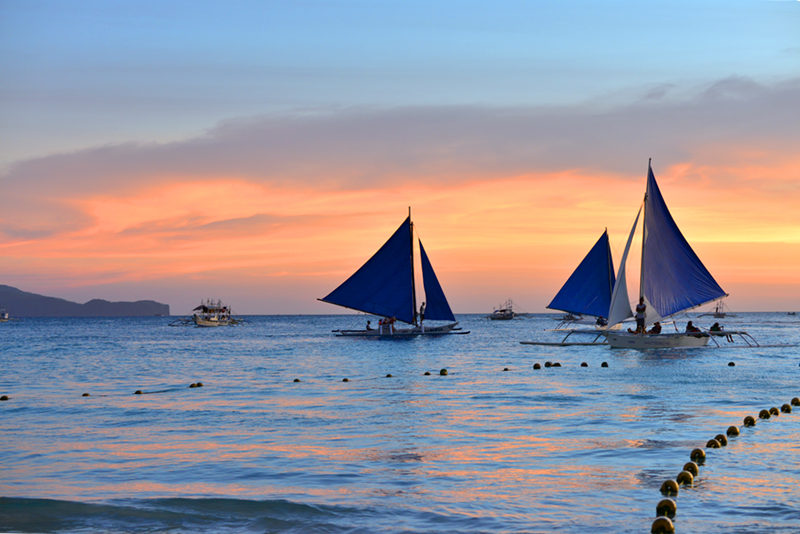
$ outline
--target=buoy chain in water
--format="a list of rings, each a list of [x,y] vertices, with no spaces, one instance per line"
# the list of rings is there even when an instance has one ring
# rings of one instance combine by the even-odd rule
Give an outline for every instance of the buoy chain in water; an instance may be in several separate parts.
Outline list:
[[[691,451],[690,456],[691,461],[687,462],[674,480],[667,480],[662,483],[659,491],[666,496],[678,496],[679,486],[692,486],[695,477],[699,476],[699,466],[705,462],[706,456],[705,451],[700,448],[696,448]],[[651,533],[666,534],[675,532],[673,520],[678,509],[675,501],[669,498],[665,498],[658,502],[656,509],[656,518],[651,527]],[[720,433],[706,443],[706,448],[719,448],[727,446],[729,437],[735,437],[741,435],[738,426],[729,426],[724,434]],[[792,413],[791,405],[800,406],[800,398],[795,397],[788,403],[782,405],[780,409],[773,407],[768,410],[764,409],[759,412],[759,418],[766,419],[777,416],[781,413]],[[753,427],[756,423],[756,418],[747,415],[743,420],[744,427]]]

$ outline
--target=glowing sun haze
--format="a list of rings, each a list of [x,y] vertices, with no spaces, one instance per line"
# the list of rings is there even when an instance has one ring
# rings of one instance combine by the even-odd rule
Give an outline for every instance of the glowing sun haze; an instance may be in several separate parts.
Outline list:
[[[800,309],[800,31],[800,6],[795,2],[709,2],[675,3],[679,20],[657,18],[663,7],[617,1],[603,14],[591,3],[542,6],[500,2],[485,19],[482,4],[441,2],[432,11],[422,3],[306,3],[303,8],[239,2],[223,14],[216,3],[82,3],[68,8],[59,2],[5,3],[0,7],[0,64],[9,76],[1,95],[0,283],[69,299],[157,300],[171,304],[173,314],[185,314],[203,297],[221,298],[239,313],[339,313],[341,309],[317,302],[371,256],[412,209],[415,224],[455,312],[485,312],[510,296],[524,312],[542,310],[606,227],[609,232],[616,267],[643,193],[649,156],[667,204],[688,241],[730,297],[727,305],[736,310]],[[647,36],[629,28],[641,18],[655,24]],[[563,34],[545,32],[548,21],[561,24]],[[628,280],[637,280],[636,262],[630,262]],[[750,18],[745,32],[739,18]],[[671,35],[681,25],[681,40]]]

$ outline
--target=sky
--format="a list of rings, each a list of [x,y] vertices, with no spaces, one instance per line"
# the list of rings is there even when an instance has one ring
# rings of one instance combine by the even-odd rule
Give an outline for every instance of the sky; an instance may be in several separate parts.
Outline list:
[[[674,219],[702,261],[729,295],[726,304],[734,311],[800,310],[800,1],[761,0],[644,2],[636,1],[291,1],[0,1],[0,284],[77,301],[153,299],[170,304],[173,315],[187,314],[202,298],[220,298],[238,313],[339,313],[345,310],[318,301],[369,259],[411,211],[416,227],[455,313],[486,312],[511,297],[520,311],[541,312],[604,230],[608,229],[616,266],[644,193],[648,158]],[[638,295],[636,261],[628,262],[629,294]]]

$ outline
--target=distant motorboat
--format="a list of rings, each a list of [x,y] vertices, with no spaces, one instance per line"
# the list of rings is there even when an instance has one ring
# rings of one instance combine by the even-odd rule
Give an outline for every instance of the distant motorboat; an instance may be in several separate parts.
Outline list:
[[[231,310],[229,306],[225,305],[219,300],[215,301],[208,300],[203,302],[193,310],[192,320],[197,327],[208,327],[229,326],[237,324],[239,321],[231,316]]]
[[[517,314],[513,311],[513,303],[511,299],[508,299],[491,313],[488,318],[492,320],[510,320],[514,318]]]
[[[736,314],[731,313],[728,311],[726,311],[726,308],[721,300],[716,304],[713,312],[709,312],[701,314],[697,317],[712,316],[715,318],[736,317]]]
[[[626,244],[613,291],[609,313],[609,325],[616,325],[633,315],[627,293],[625,265],[639,218],[643,211],[643,238],[640,277],[640,294],[646,305],[646,324],[652,324],[681,312],[727,296],[694,252],[680,231],[670,213],[662,196],[649,162],[644,200],[638,212]],[[709,333],[701,332],[646,334],[642,332],[608,331],[605,336],[611,348],[627,348],[642,349],[676,347],[698,347],[707,345],[710,338]]]

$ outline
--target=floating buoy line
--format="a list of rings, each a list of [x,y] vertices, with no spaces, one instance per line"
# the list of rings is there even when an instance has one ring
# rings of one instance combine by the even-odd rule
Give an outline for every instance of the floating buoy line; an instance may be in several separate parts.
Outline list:
[[[660,491],[665,497],[656,505],[656,518],[651,525],[651,534],[669,534],[675,532],[673,520],[677,513],[677,504],[673,498],[679,494],[680,486],[691,487],[700,473],[700,468],[705,462],[707,457],[704,448],[695,448],[690,453],[689,460],[674,479],[665,480],[660,487]],[[788,414],[793,412],[792,406],[800,407],[800,398],[794,396],[789,403],[782,404],[780,408],[776,406],[760,410],[758,414],[758,419],[768,420],[781,414]],[[705,449],[719,449],[727,446],[729,438],[734,438],[741,435],[739,427],[732,425],[727,428],[725,434],[720,433],[707,441]],[[183,386],[151,391],[135,390],[133,395],[157,394],[178,391],[187,387]],[[560,362],[545,361],[544,366],[537,362],[533,364],[532,369],[537,370],[563,367]],[[743,418],[743,426],[747,428],[756,426],[757,419],[752,416],[748,415]],[[203,387],[204,383],[199,381],[188,384],[190,389]],[[441,368],[438,372],[438,376],[449,376],[448,368]],[[0,401],[8,401],[12,398],[5,394],[0,396]],[[599,367],[607,369],[608,363],[604,360]],[[581,362],[579,367],[584,368],[588,367],[588,362]],[[88,392],[84,392],[81,396],[86,398],[93,396]],[[381,378],[393,378],[394,374],[388,373]],[[99,394],[95,397],[109,397],[113,394]],[[346,383],[350,382],[350,378],[344,377],[341,382]],[[423,376],[431,376],[431,371],[424,371]],[[301,383],[301,378],[294,378],[293,383]],[[502,372],[510,371],[509,367],[503,367]],[[375,380],[380,377],[374,377],[361,380]],[[729,362],[728,366],[735,366],[734,362]]]
[[[658,502],[656,509],[656,517],[651,526],[651,534],[671,534],[675,532],[675,526],[673,520],[677,513],[677,504],[673,498],[677,496],[680,490],[680,486],[691,487],[699,474],[699,469],[705,462],[707,457],[704,448],[694,448],[690,454],[690,461],[685,464],[674,480],[668,479],[661,484],[660,491],[665,498]],[[728,445],[728,439],[740,436],[740,429],[736,426],[729,426],[724,434],[718,434],[706,443],[706,449],[719,449]],[[782,405],[780,410],[776,407],[761,410],[758,417],[765,420],[777,416],[781,413],[792,413],[792,406],[800,406],[800,398],[794,397],[790,402]],[[742,420],[745,427],[756,427],[756,419],[752,416],[747,416]]]

